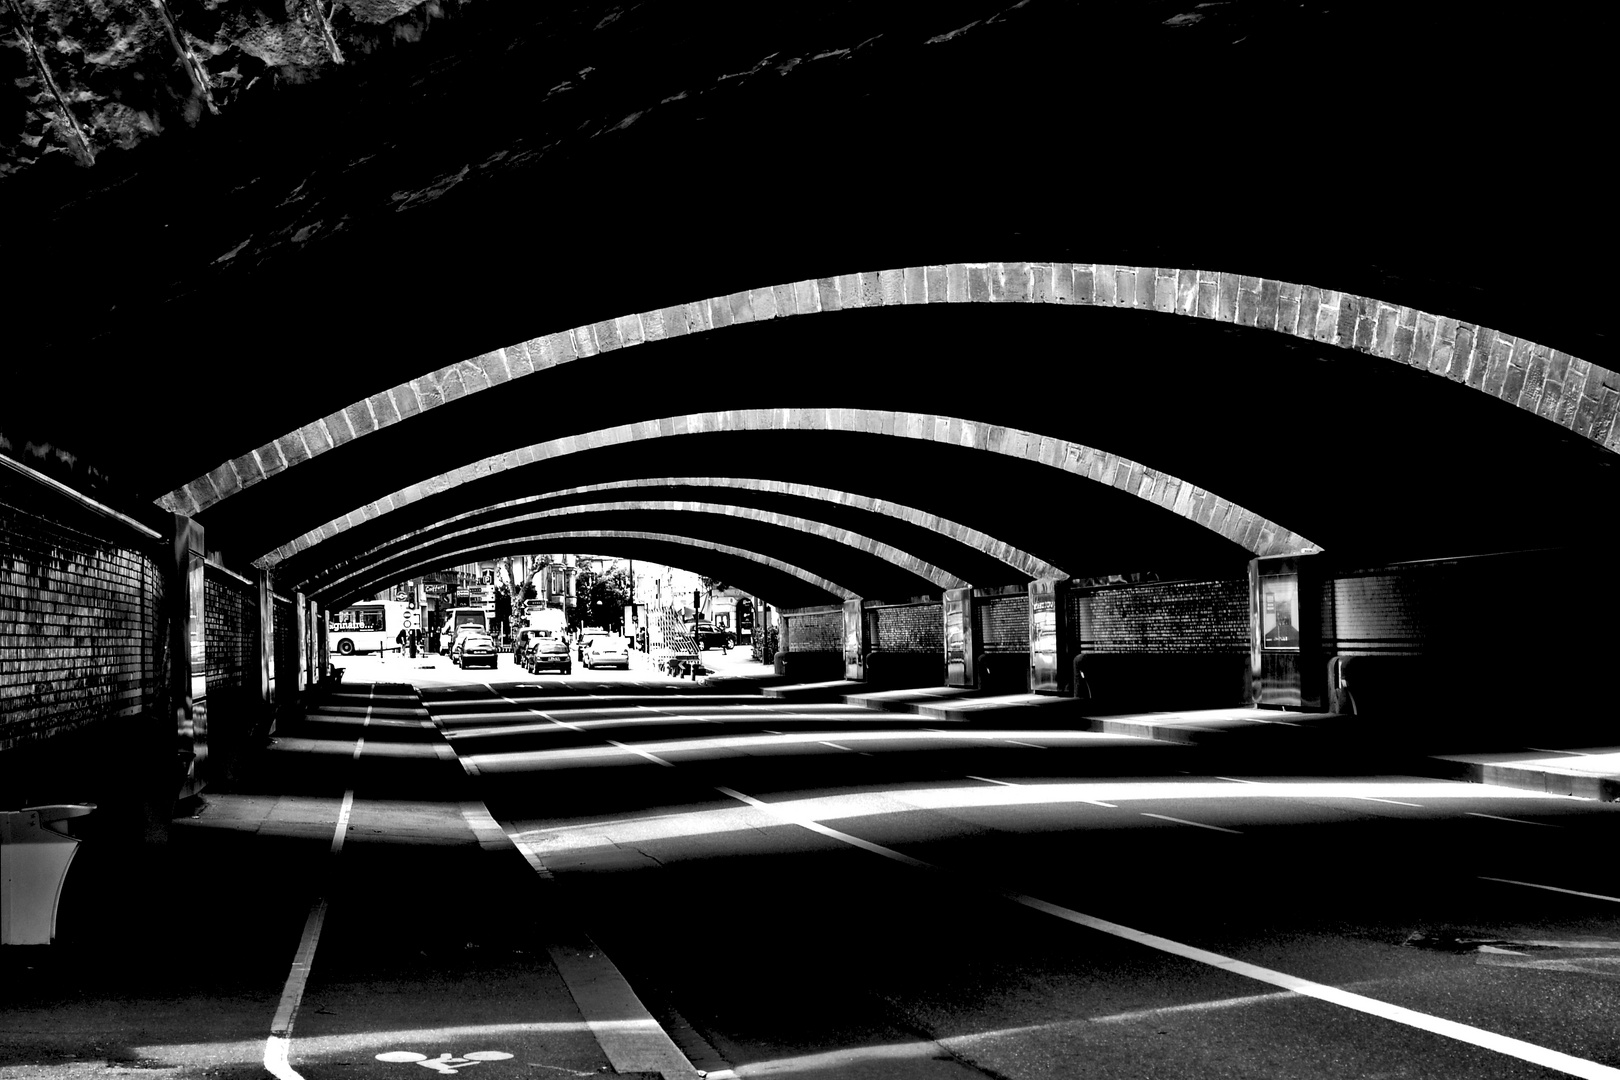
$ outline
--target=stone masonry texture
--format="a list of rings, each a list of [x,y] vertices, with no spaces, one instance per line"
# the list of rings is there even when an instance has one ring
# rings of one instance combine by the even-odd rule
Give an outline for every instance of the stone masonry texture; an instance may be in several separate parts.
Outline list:
[[[160,569],[148,554],[131,549],[98,532],[94,519],[80,519],[61,505],[36,500],[30,492],[0,487],[0,752],[22,743],[58,736],[109,719],[132,716],[151,706],[158,679],[148,647],[157,629],[154,612],[162,606]]]

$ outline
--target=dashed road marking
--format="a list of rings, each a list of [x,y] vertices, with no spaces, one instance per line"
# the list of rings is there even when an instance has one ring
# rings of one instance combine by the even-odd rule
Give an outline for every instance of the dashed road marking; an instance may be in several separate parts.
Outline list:
[[[1550,823],[1525,820],[1475,812],[1464,812],[1470,816],[1506,822],[1545,827],[1559,828],[1559,826]]]
[[[1466,1024],[1456,1022],[1252,964],[1103,919],[1021,893],[991,889],[995,895],[1074,924],[1332,1004],[1451,1039],[1588,1080],[1620,1080],[1619,1069]],[[911,867],[941,873],[974,892],[982,891],[975,879],[826,826],[817,821],[792,814],[733,789],[717,787],[724,794],[788,822]]]
[[[267,1039],[263,1060],[266,1070],[279,1080],[302,1080],[301,1075],[290,1066],[290,1049],[293,1026],[303,997],[328,908],[328,900],[323,894],[312,903],[271,1027],[271,1033]],[[341,855],[353,806],[354,791],[352,787],[345,791],[328,854],[334,857]],[[371,721],[375,692],[373,687],[368,693],[366,713],[361,726],[362,733]],[[365,740],[362,734],[357,740],[351,758],[351,766],[360,760]]]
[[[1479,875],[1480,880],[1490,881],[1538,889],[1587,898],[1616,903],[1620,903],[1620,897],[1616,897],[1541,884],[1483,875]]]
[[[609,744],[622,750],[629,752],[665,767],[675,767],[671,762],[651,753],[618,741],[609,740]]]
[[[1189,826],[1238,835],[1242,835],[1241,831],[1187,820],[1160,814],[1144,812],[1140,815]]]

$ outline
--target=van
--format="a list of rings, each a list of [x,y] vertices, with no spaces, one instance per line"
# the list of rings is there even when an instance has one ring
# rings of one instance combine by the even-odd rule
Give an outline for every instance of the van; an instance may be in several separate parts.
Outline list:
[[[448,651],[460,630],[470,627],[489,633],[486,611],[481,607],[457,607],[448,610],[441,631],[444,650]]]

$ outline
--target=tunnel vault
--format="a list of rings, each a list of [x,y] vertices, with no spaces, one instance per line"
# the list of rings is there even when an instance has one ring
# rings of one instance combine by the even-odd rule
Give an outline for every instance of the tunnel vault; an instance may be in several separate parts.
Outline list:
[[[267,483],[281,493],[317,464],[404,431],[437,432],[517,390],[635,356],[644,373],[676,341],[688,349],[746,326],[770,331],[763,347],[802,339],[815,326],[823,352],[845,337],[859,349],[874,324],[808,319],[838,312],[1028,311],[1043,347],[1050,346],[1066,311],[1091,313],[1059,347],[1057,386],[1081,390],[1088,384],[1087,351],[1110,351],[1093,329],[1100,317],[1148,353],[1158,346],[1194,353],[1198,337],[1166,335],[1162,328],[1207,326],[1238,336],[1220,347],[1260,355],[1262,341],[1357,358],[1354,366],[1319,377],[1322,386],[1369,379],[1374,360],[1402,373],[1401,396],[1424,394],[1453,404],[1488,399],[1602,450],[1613,451],[1614,373],[1542,345],[1460,320],[1349,293],[1227,273],[1137,266],[1058,263],[951,263],[801,280],[600,320],[537,337],[395,384],[217,466],[157,500],[161,508],[208,522]],[[776,376],[752,396],[844,398],[850,407],[793,405],[705,410],[647,418],[516,445],[422,476],[440,454],[376,456],[363,473],[373,491],[391,475],[410,481],[361,499],[289,537],[254,528],[265,549],[233,552],[311,586],[386,556],[392,547],[482,511],[485,524],[522,517],[520,502],[593,487],[588,480],[632,486],[632,479],[591,472],[601,452],[614,446],[683,461],[687,437],[717,433],[839,432],[919,441],[971,450],[993,489],[997,460],[1019,459],[1115,490],[1205,529],[1249,556],[1309,553],[1334,545],[1248,500],[1269,497],[1262,484],[1235,491],[1215,472],[1203,483],[1165,468],[1190,452],[1138,435],[1135,455],[1056,433],[1050,419],[1032,414],[1029,428],[1004,422],[1007,413],[955,414],[863,404],[874,398],[834,367],[818,376],[833,385],[795,393]],[[844,490],[830,483],[801,484],[793,507],[747,509],[725,492],[790,492],[795,482],[775,471],[774,453],[752,457],[748,477],[722,472],[702,500],[710,512],[782,525],[793,516],[792,532],[842,537],[939,589],[974,580],[911,548],[901,538],[822,520],[816,505],[835,501],[883,517],[917,522],[1014,570],[1007,580],[1074,572],[1052,548],[1042,554],[1037,530],[1009,538],[1002,522],[957,522],[946,505],[911,506],[903,499],[907,477],[884,475],[881,451],[864,469],[867,485],[837,500],[803,498],[808,489]],[[475,486],[487,495],[476,508],[452,507],[442,496]],[[524,478],[517,492],[487,483],[505,472]],[[675,509],[668,499],[638,492],[642,508]],[[363,545],[332,545],[332,541],[366,525]],[[1196,448],[1188,462],[1196,472],[1208,466],[1207,452]],[[676,534],[698,519],[688,516],[659,527]],[[633,487],[659,486],[642,476]],[[1065,372],[1061,351],[1075,357]]]
[[[971,449],[979,454],[1008,458],[1116,490],[1208,530],[1247,553],[1299,553],[1317,550],[1308,540],[1180,480],[1122,458],[1064,440],[944,416],[856,409],[788,410],[699,413],[607,429],[522,448],[475,462],[370,503],[289,543],[262,560],[266,566],[297,555],[308,556],[353,529],[375,526],[394,511],[429,507],[434,499],[505,471],[542,468],[550,475],[571,475],[570,459],[612,445],[633,446],[659,458],[687,457],[678,450],[661,451],[660,444],[709,431],[849,432]],[[766,522],[795,533],[808,533],[881,559],[939,589],[974,583],[936,567],[912,553],[854,531],[817,522],[817,502],[804,506],[795,517],[713,502],[645,499],[594,504],[596,509],[620,515],[660,510],[678,512],[670,528],[701,536],[699,511]],[[1066,572],[992,535],[952,523],[947,528],[951,541],[996,558],[1014,572],[1013,580]],[[593,504],[525,513],[525,499],[495,505],[509,512],[493,518],[488,506],[478,513],[488,528],[588,512]],[[421,536],[441,538],[453,519],[388,539],[351,560],[360,567],[391,557],[396,546],[408,545]],[[899,507],[875,516],[909,521],[922,528],[940,529],[938,516]],[[730,478],[724,484],[734,489],[791,491],[804,485]],[[852,495],[847,503],[867,510],[879,501]],[[479,529],[463,529],[448,535],[472,537]],[[897,584],[901,596],[919,591]],[[325,583],[318,575],[307,584]]]
[[[850,274],[762,287],[608,319],[547,334],[453,364],[379,392],[229,460],[158,499],[161,506],[176,513],[199,514],[238,492],[360,437],[449,403],[570,362],[642,344],[792,316],[917,304],[1016,303],[1114,307],[1166,313],[1267,330],[1388,360],[1427,372],[1516,406],[1613,451],[1620,448],[1614,417],[1620,405],[1620,374],[1546,346],[1462,320],[1372,298],[1308,285],[1206,270],[1091,264],[1087,263],[950,263]]]

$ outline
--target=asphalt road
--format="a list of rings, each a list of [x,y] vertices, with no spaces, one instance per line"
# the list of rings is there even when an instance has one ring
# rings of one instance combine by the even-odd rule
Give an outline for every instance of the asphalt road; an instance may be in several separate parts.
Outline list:
[[[1077,731],[954,724],[682,683],[640,670],[531,676],[504,663],[493,672],[394,659],[352,662],[348,681],[367,680],[295,730],[174,829],[166,861],[123,866],[87,860],[63,900],[64,943],[0,961],[0,1080],[171,1076],[181,1080],[411,1080],[431,1073],[492,1079],[603,1074],[795,1077],[1408,1078],[1620,1077],[1620,874],[1612,856],[1620,806],[1406,776],[1215,770],[1196,748]],[[737,651],[714,660],[739,672],[748,662]],[[367,685],[409,679],[419,691]]]
[[[741,1075],[1083,1077],[1537,1077],[1620,1063],[1620,881],[1610,854],[1620,807],[1411,777],[1201,775],[1196,754],[1132,740],[1061,731],[943,731],[920,719],[825,706],[647,696],[630,678],[568,692],[542,682],[430,694],[429,705],[496,819],[557,881],[591,931],[699,1067]]]

